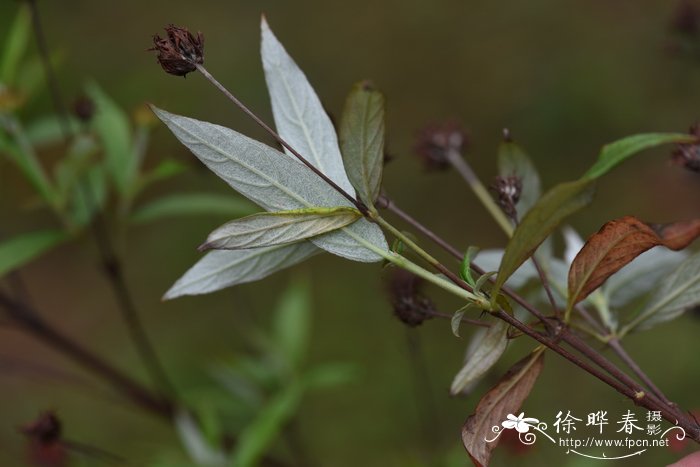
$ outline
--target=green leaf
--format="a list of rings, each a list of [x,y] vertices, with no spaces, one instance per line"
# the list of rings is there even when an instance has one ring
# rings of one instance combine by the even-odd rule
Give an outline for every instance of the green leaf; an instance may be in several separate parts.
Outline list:
[[[215,448],[209,444],[191,414],[181,410],[175,417],[175,425],[181,441],[190,458],[198,465],[207,466],[222,466],[226,465],[226,457],[222,450]]]
[[[105,171],[102,166],[93,166],[79,177],[76,184],[72,187],[70,203],[70,211],[71,219],[77,226],[84,226],[89,224],[95,214],[103,209],[107,196],[107,187]]]
[[[182,276],[168,291],[162,299],[166,300],[171,299],[184,295],[195,295],[208,293],[234,285],[251,282],[261,279],[275,272],[294,265],[310,257],[320,251],[307,241],[294,244],[243,250],[217,250],[209,252]]]
[[[347,99],[340,123],[340,143],[344,164],[348,177],[363,201],[371,207],[378,196],[381,186],[384,155],[385,122],[384,96],[373,88],[369,82],[365,81],[355,85]]]
[[[515,205],[520,219],[529,211],[539,198],[541,194],[541,183],[537,170],[529,157],[518,144],[511,141],[504,141],[499,145],[498,152],[498,161],[499,175],[506,177],[511,176],[516,176],[520,178],[522,182],[522,192],[519,201]]]
[[[255,212],[256,207],[247,201],[238,197],[227,195],[220,195],[208,193],[185,193],[179,194],[167,195],[145,204],[136,209],[130,219],[133,223],[142,223],[151,222],[165,218],[189,215],[209,215],[234,216],[243,216]]]
[[[91,122],[104,147],[108,171],[114,182],[119,193],[126,194],[132,187],[138,167],[138,162],[132,151],[132,135],[129,120],[125,112],[95,83],[90,83],[87,87],[88,94],[95,104],[96,112]]]
[[[0,124],[4,126],[8,133],[14,137],[15,141],[9,141],[0,131],[0,153],[4,153],[15,163],[42,198],[51,206],[54,202],[54,190],[52,185],[37,157],[35,152],[31,144],[27,139],[25,134],[20,124],[12,116],[5,119],[0,119]]]
[[[612,143],[608,144],[603,147],[595,164],[586,172],[582,178],[590,180],[598,178],[606,173],[629,157],[641,151],[665,144],[679,143],[692,143],[697,141],[697,137],[686,134],[662,133],[649,133],[647,134],[640,134],[626,137]]]
[[[0,85],[8,86],[14,83],[15,75],[21,60],[27,48],[29,36],[31,32],[31,19],[28,5],[24,4],[20,4],[14,20],[5,39],[5,45],[0,66]]]
[[[339,148],[337,135],[330,119],[314,90],[303,72],[289,55],[270,29],[264,17],[261,22],[261,54],[265,76],[270,96],[275,124],[278,132],[285,141],[340,187],[352,196],[356,193],[348,179]],[[286,148],[287,154],[293,157]]]
[[[311,322],[311,302],[309,281],[305,279],[297,279],[287,288],[278,303],[273,323],[274,338],[282,356],[288,363],[290,368],[299,370],[308,350]]]
[[[214,172],[239,192],[268,211],[280,211],[316,207],[352,207],[349,201],[323,181],[307,167],[268,146],[227,128],[172,114],[153,107],[154,112],[193,153]],[[342,257],[356,261],[369,262],[381,261],[382,256],[376,253],[376,249],[387,251],[388,247],[380,227],[363,218],[352,224],[329,234],[317,237],[311,240],[317,246]]]
[[[358,220],[362,215],[356,208],[343,208],[312,208],[256,214],[229,222],[218,228],[209,235],[206,242],[199,247],[200,251],[211,249],[240,249],[270,246],[293,243],[328,233],[348,225]]]
[[[697,252],[684,261],[656,286],[653,290],[653,295],[642,310],[630,323],[625,326],[621,332],[623,336],[631,331],[648,329],[655,325],[671,320],[679,316],[686,310],[700,304],[700,252]]]
[[[238,467],[254,467],[270,446],[279,436],[285,425],[289,422],[296,412],[301,401],[305,385],[299,382],[292,382],[286,386],[260,411],[250,425],[243,430],[240,435],[232,457],[231,465]]]
[[[187,170],[187,166],[175,160],[167,159],[159,163],[154,169],[140,177],[139,184],[139,190],[143,189],[154,183],[165,180],[186,171]]]
[[[359,371],[356,365],[345,363],[332,363],[328,364],[323,364],[307,371],[303,378],[306,385],[309,389],[318,389],[327,388],[344,384],[351,382],[357,379]]]
[[[586,179],[559,184],[541,197],[540,199],[526,215],[516,229],[505,250],[492,293],[494,300],[503,285],[514,272],[531,256],[536,249],[560,223],[565,218],[589,204],[592,200],[595,187],[594,182]]]
[[[71,117],[62,117],[54,115],[48,115],[32,121],[26,128],[26,136],[33,146],[38,147],[55,145],[63,142],[65,137],[63,126],[66,122],[72,134],[78,133],[79,124],[77,120]]]
[[[491,277],[497,274],[497,271],[488,271],[481,275],[476,281],[473,288],[474,292],[475,293],[479,293],[481,290],[483,286],[490,278]]]
[[[470,285],[473,287],[475,284],[471,271],[471,263],[473,262],[474,258],[479,252],[479,248],[475,246],[469,246],[467,250],[461,263],[460,270],[460,277]]]
[[[59,244],[68,237],[64,232],[57,230],[44,230],[21,235],[0,243],[0,276],[3,276],[9,272],[33,260]]]
[[[482,378],[485,373],[495,365],[506,350],[508,340],[507,337],[509,326],[505,321],[497,320],[488,328],[477,330],[471,340],[469,350],[466,356],[464,365],[454,378],[450,390],[450,395],[457,395],[468,387]]]
[[[453,315],[451,319],[451,328],[452,332],[455,337],[460,337],[459,333],[459,329],[464,315],[470,306],[468,305],[456,311]]]

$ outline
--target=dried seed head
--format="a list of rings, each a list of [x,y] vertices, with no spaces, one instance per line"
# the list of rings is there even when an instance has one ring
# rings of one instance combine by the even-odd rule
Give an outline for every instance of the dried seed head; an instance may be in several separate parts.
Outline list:
[[[695,4],[689,0],[681,0],[678,4],[673,15],[670,26],[673,31],[682,35],[693,36],[697,34],[700,24],[700,12]]]
[[[202,64],[204,61],[204,38],[202,33],[198,32],[196,37],[185,28],[178,27],[171,24],[165,30],[167,34],[167,38],[162,38],[157,34],[153,36],[154,47],[147,49],[157,51],[157,60],[165,72],[178,76],[185,76],[186,74],[196,70],[196,64]]]
[[[414,327],[419,325],[424,321],[431,318],[435,308],[431,300],[420,293],[423,280],[411,273],[402,269],[393,268],[390,272],[388,283],[388,291],[395,316],[402,322],[410,327]]]
[[[671,159],[674,164],[681,166],[688,170],[698,173],[700,173],[700,144],[681,144],[677,145],[676,149],[672,152]],[[696,124],[690,127],[689,133],[694,136],[698,137],[698,142],[700,143],[700,125]]]
[[[426,170],[446,170],[450,166],[447,155],[450,152],[462,153],[468,145],[468,137],[466,132],[457,122],[448,122],[438,125],[432,125],[425,128],[419,133],[415,146],[415,151],[421,159]]]
[[[31,439],[39,442],[42,444],[50,444],[59,440],[61,436],[61,425],[60,421],[53,411],[44,411],[33,421],[21,427],[20,431]]]
[[[503,209],[504,213],[512,219],[516,219],[517,217],[516,205],[519,200],[522,193],[522,181],[520,177],[512,175],[514,176],[497,176],[490,187],[491,190],[496,196],[499,206]]]
[[[86,96],[80,96],[74,101],[73,106],[73,113],[80,121],[84,123],[88,123],[92,118],[94,114],[95,110],[95,106],[93,100]]]

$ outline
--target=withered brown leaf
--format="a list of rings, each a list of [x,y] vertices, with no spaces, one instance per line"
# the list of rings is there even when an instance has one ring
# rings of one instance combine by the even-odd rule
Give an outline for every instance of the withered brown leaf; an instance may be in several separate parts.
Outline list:
[[[544,348],[539,348],[512,366],[499,382],[482,397],[477,406],[475,413],[467,419],[462,429],[462,438],[463,444],[474,464],[479,467],[487,466],[497,442],[486,442],[486,438],[493,438],[492,426],[500,426],[501,422],[506,419],[507,415],[516,413],[530,393],[542,369],[544,360]]]
[[[679,222],[663,225],[647,224],[632,216],[626,216],[608,222],[596,233],[590,237],[575,258],[569,270],[568,283],[569,296],[568,310],[585,298],[608,279],[612,275],[644,252],[656,246],[664,246],[672,250],[680,250],[687,246],[700,235],[700,219]]]

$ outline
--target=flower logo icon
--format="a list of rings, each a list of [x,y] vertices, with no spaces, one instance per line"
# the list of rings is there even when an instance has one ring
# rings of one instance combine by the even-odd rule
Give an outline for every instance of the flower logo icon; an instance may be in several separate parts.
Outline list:
[[[527,433],[531,427],[536,426],[539,422],[539,420],[535,418],[524,418],[524,411],[517,416],[512,414],[508,414],[505,421],[502,422],[502,426],[506,429],[515,429],[520,433]]]

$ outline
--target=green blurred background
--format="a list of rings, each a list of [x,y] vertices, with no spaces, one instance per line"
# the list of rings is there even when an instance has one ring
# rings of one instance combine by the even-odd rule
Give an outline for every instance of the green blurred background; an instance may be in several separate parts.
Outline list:
[[[411,151],[416,132],[427,123],[453,118],[465,123],[471,134],[470,162],[486,182],[496,174],[495,149],[506,126],[539,166],[545,187],[579,176],[593,160],[602,144],[629,134],[650,131],[683,131],[700,117],[700,57],[668,28],[677,3],[658,1],[403,1],[303,1],[112,2],[108,1],[38,2],[51,46],[61,54],[58,76],[63,93],[71,99],[81,94],[86,81],[93,78],[122,106],[130,110],[147,101],[174,112],[216,122],[269,142],[268,138],[196,73],[183,80],[164,74],[147,51],[153,34],[170,22],[205,32],[206,67],[269,122],[271,113],[259,57],[259,18],[263,11],[278,37],[305,72],[331,113],[338,116],[352,83],[369,77],[388,97],[388,150],[396,158],[386,167],[385,188],[401,206],[458,246],[503,247],[505,239],[456,173],[424,173]],[[459,368],[468,339],[452,337],[448,322],[430,322],[410,331],[393,318],[382,288],[380,266],[347,262],[327,254],[260,282],[200,297],[160,302],[163,292],[200,256],[195,247],[225,218],[206,216],[133,227],[128,233],[127,276],[150,333],[171,376],[183,391],[202,383],[211,364],[244,348],[245,335],[252,326],[266,326],[277,298],[294,276],[305,273],[312,279],[314,312],[311,361],[352,361],[360,370],[355,382],[305,397],[298,419],[300,438],[317,466],[389,466],[442,465],[450,455],[457,465],[468,465],[459,442],[460,427],[488,386],[532,344],[515,342],[497,369],[468,399],[450,399],[447,393],[453,375]],[[58,410],[68,436],[140,462],[178,444],[173,429],[113,397],[96,381],[31,338],[10,328],[1,328],[0,343],[0,465],[22,465],[23,440],[15,428],[48,407]],[[56,325],[146,381],[118,315],[107,283],[99,273],[95,244],[83,237],[32,263],[21,272],[37,305]],[[655,223],[700,216],[700,178],[669,164],[662,149],[633,159],[602,180],[593,206],[570,221],[586,237],[607,220],[629,214]],[[684,408],[699,409],[700,366],[694,346],[700,326],[698,317],[686,316],[651,332],[629,337],[629,349],[663,390]],[[558,410],[586,412],[602,409],[619,415],[632,406],[617,393],[551,354],[544,371],[525,407],[526,414],[552,422]],[[26,209],[30,189],[10,164],[0,165],[0,227],[9,235],[52,224],[46,212]],[[524,456],[498,449],[493,465],[590,465],[542,442]],[[195,169],[145,194],[197,190],[227,193],[229,188],[209,171]],[[149,167],[166,155],[197,167],[189,153],[161,126],[145,162]],[[657,448],[621,465],[659,465],[681,457],[682,453]],[[0,1],[0,38],[11,23],[18,2]],[[52,111],[47,93],[22,112],[27,118]],[[417,377],[408,342],[418,342],[427,373]],[[65,383],[29,368],[35,365],[72,375]],[[458,303],[430,290],[443,312],[453,311]]]

